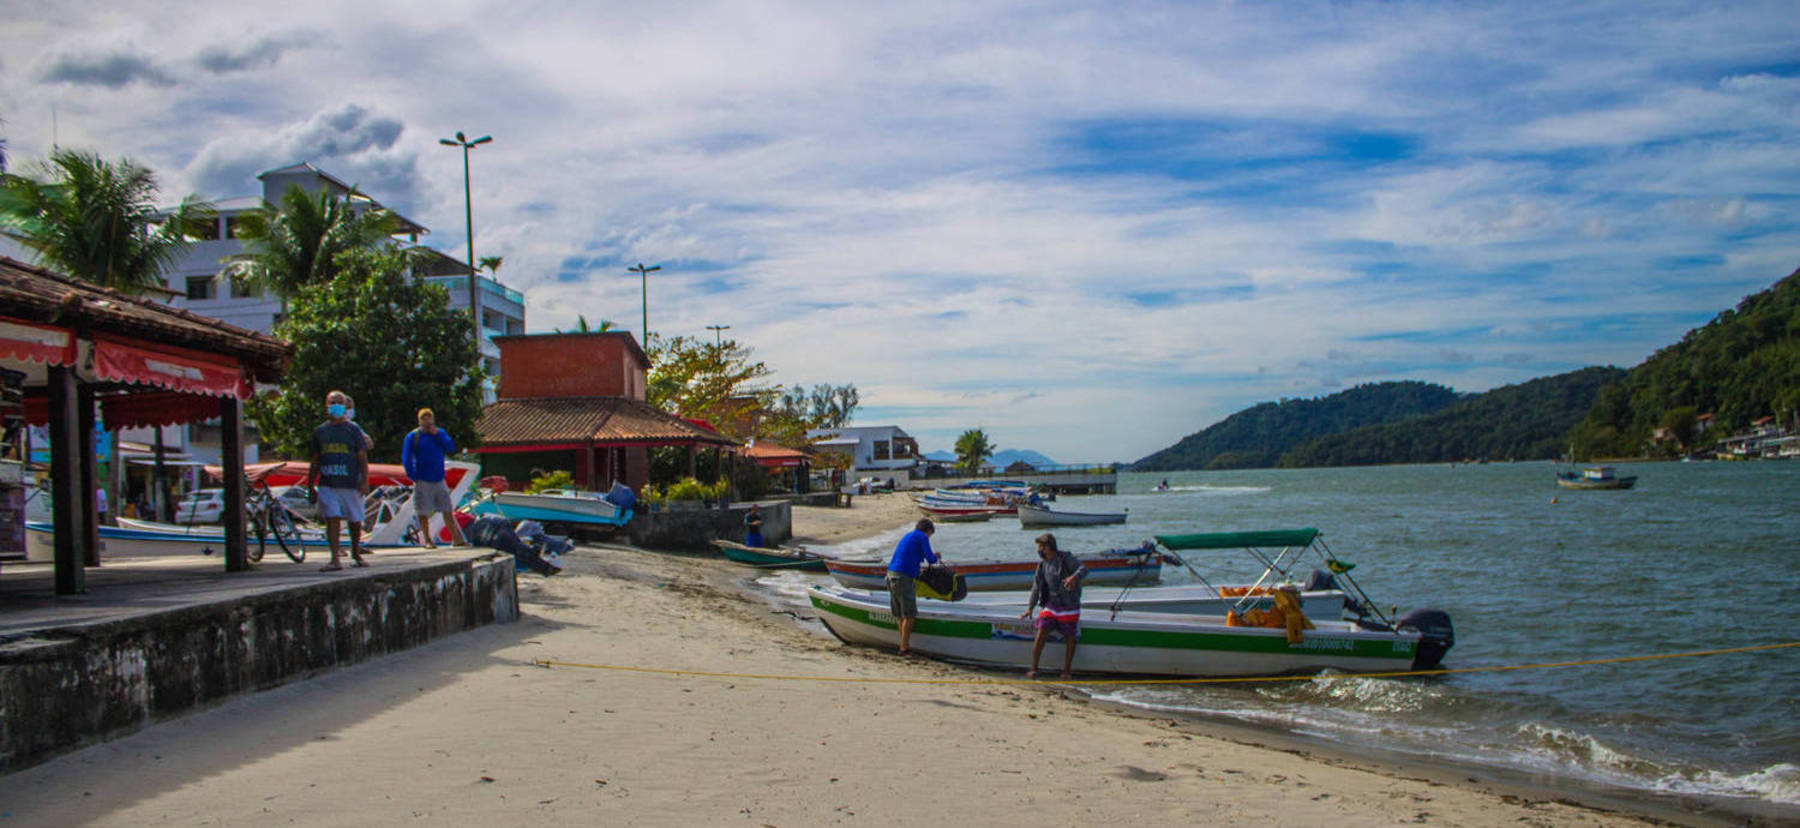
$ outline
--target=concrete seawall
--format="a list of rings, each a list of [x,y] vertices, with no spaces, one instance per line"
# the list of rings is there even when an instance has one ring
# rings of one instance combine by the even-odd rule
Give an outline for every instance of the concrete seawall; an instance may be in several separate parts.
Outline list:
[[[373,570],[297,586],[258,591],[96,622],[39,628],[0,640],[0,774],[16,770],[63,752],[125,734],[187,710],[417,645],[466,629],[518,619],[518,599],[512,558],[483,555],[473,558]]]

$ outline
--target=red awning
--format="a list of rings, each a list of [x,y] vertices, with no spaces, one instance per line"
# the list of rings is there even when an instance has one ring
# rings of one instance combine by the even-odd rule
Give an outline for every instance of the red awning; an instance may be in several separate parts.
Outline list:
[[[93,343],[93,370],[100,379],[152,385],[174,391],[215,396],[228,396],[242,399],[251,396],[252,388],[241,365],[233,359],[203,352],[170,346],[152,346],[96,333]]]
[[[0,316],[0,359],[9,358],[45,363],[49,365],[64,366],[74,364],[77,358],[76,339],[69,330],[24,322]]]
[[[168,391],[148,391],[126,395],[103,397],[100,401],[103,423],[108,430],[139,427],[148,427],[201,421],[220,416],[220,401],[217,397]]]

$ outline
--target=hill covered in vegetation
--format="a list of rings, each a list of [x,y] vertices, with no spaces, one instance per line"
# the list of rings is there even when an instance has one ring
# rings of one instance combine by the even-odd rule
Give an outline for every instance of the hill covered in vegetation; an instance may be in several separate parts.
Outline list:
[[[1369,383],[1324,397],[1262,403],[1239,412],[1133,464],[1137,471],[1252,468],[1273,467],[1289,450],[1318,437],[1442,410],[1456,402],[1460,395],[1445,386],[1415,381]]]
[[[1498,388],[1459,401],[1437,412],[1325,436],[1295,447],[1280,458],[1279,465],[1289,467],[1449,462],[1468,459],[1552,459],[1567,452],[1566,433],[1587,414],[1602,388],[1625,377],[1625,370],[1611,367],[1591,367],[1568,373]]]
[[[1751,295],[1632,369],[1617,382],[1602,389],[1588,414],[1572,429],[1571,438],[1577,457],[1635,456],[1651,451],[1672,454],[1704,447],[1725,434],[1742,429],[1761,417],[1774,415],[1787,424],[1800,418],[1800,271],[1795,271],[1764,291]],[[1715,427],[1703,435],[1695,428],[1698,416],[1711,413],[1716,417]],[[1672,439],[1652,444],[1658,429],[1667,429]]]

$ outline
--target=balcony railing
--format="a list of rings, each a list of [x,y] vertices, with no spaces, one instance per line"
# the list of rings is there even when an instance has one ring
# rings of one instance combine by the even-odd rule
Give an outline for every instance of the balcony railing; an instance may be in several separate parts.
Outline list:
[[[496,280],[484,276],[477,279],[478,284],[484,291],[522,306],[525,302],[522,293],[507,287]],[[467,276],[437,276],[427,277],[428,282],[445,288],[451,292],[453,296],[466,295],[457,291],[467,291]]]

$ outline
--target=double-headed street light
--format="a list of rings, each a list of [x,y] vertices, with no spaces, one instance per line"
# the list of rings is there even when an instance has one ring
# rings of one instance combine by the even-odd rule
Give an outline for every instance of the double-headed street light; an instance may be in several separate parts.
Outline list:
[[[481,316],[477,282],[478,274],[476,267],[473,241],[472,204],[469,170],[469,149],[492,141],[492,136],[485,136],[469,141],[463,132],[457,131],[453,139],[440,139],[439,144],[462,148],[465,185],[465,209],[469,273],[468,280],[469,303],[472,320],[472,333],[478,354],[480,350],[481,332]]]
[[[628,272],[633,272],[639,274],[642,282],[643,306],[642,327],[640,333],[643,339],[643,344],[646,349],[649,345],[648,340],[649,333],[647,325],[647,273],[661,271],[660,265],[646,268],[641,262],[634,267],[627,267]]]
[[[729,325],[707,325],[706,329],[715,331],[715,340],[716,348],[722,348],[722,331],[732,327]]]

